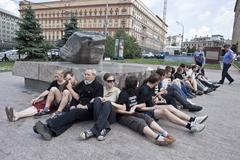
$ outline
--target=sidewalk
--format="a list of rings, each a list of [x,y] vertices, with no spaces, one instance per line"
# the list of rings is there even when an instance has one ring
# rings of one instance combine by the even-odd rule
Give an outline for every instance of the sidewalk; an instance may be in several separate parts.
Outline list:
[[[14,106],[15,110],[20,110],[30,106],[30,100],[38,94],[24,88],[24,83],[23,78],[12,76],[10,72],[0,74],[0,160],[92,160],[123,160],[127,159],[132,160],[157,160],[155,159],[169,160],[238,160],[240,156],[239,143],[240,145],[240,108],[239,103],[240,79],[240,75],[238,71],[232,67],[231,73],[236,81],[231,85],[225,84],[216,91],[210,94],[195,98],[192,101],[198,104],[204,106],[204,110],[195,114],[199,116],[206,114],[210,116],[205,123],[206,127],[204,131],[200,133],[191,134],[185,128],[179,127],[164,120],[160,120],[159,124],[170,133],[175,136],[177,140],[174,144],[168,147],[161,147],[154,144],[147,139],[128,129],[118,124],[113,124],[111,132],[107,135],[107,139],[103,142],[99,142],[94,138],[87,141],[80,141],[79,136],[80,132],[91,127],[94,122],[86,122],[76,124],[60,136],[50,141],[44,141],[37,135],[32,132],[32,127],[37,120],[32,118],[23,119],[13,123],[8,122],[3,108],[7,105]],[[216,81],[220,80],[221,70],[207,70],[208,77]],[[40,120],[44,121],[44,117]]]

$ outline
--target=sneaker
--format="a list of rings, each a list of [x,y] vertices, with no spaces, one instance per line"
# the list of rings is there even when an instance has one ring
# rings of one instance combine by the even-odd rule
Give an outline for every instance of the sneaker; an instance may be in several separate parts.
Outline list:
[[[204,93],[201,91],[196,91],[196,93],[195,94],[199,96],[203,95]]]
[[[229,85],[235,81],[233,80],[229,82]]]
[[[187,105],[189,106],[184,106],[183,109],[188,109],[190,113],[191,112],[197,112],[202,110],[202,107],[201,106],[193,105]]]
[[[48,116],[50,113],[50,111],[44,111],[45,110],[42,111],[37,113],[33,116],[36,120],[37,119],[41,117]]]
[[[110,129],[103,129],[100,133],[100,135],[105,136],[110,132]]]
[[[100,134],[97,138],[98,141],[102,141],[106,139],[105,136],[101,135]]]
[[[33,128],[33,131],[36,133],[41,135],[43,139],[48,141],[52,139],[52,134],[49,128],[44,124],[40,121],[38,121]]]
[[[206,116],[197,117],[195,118],[194,123],[196,124],[200,124],[204,122],[208,117],[208,115],[204,115]]]
[[[201,132],[205,127],[205,125],[201,124],[197,124],[193,122],[189,125],[191,125],[191,127],[190,131],[193,132]]]
[[[224,82],[220,80],[217,84],[223,84]]]
[[[91,130],[87,130],[81,133],[80,134],[80,139],[85,140],[90,138],[94,136],[93,132]]]

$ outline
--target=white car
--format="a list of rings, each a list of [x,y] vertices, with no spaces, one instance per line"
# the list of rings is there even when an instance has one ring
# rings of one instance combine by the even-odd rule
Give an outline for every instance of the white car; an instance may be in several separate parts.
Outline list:
[[[154,58],[155,57],[153,53],[151,52],[147,53],[143,53],[142,56],[144,58]]]

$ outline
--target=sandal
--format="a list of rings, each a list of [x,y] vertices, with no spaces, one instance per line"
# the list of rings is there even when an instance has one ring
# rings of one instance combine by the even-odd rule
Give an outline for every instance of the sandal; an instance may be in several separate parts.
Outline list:
[[[9,113],[9,109],[6,105],[5,110],[6,114],[9,121],[11,121],[10,114]]]
[[[10,107],[8,111],[10,120],[12,122],[16,121],[14,114],[14,111],[12,107]]]
[[[162,146],[166,146],[172,143],[173,143],[173,141],[167,138],[162,136],[163,135],[158,135],[155,141],[155,144]]]

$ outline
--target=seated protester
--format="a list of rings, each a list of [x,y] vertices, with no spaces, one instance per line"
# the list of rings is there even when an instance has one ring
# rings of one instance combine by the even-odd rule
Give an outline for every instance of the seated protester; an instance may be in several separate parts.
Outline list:
[[[59,104],[59,108],[58,106],[57,112],[54,113],[54,115],[57,114],[61,114],[62,111],[69,111],[71,105],[72,106],[71,102],[72,103],[78,101],[74,99],[71,93],[73,93],[74,95],[74,89],[78,84],[79,83],[76,79],[74,75],[71,71],[66,71],[64,75],[65,75],[65,78],[67,82],[66,89],[63,93],[62,96],[61,102]]]
[[[172,77],[170,77],[172,81],[175,79],[176,79],[174,75],[176,73],[176,69],[173,67],[172,66],[171,76]]]
[[[90,102],[92,102],[96,97],[103,97],[103,87],[96,79],[96,70],[94,69],[86,69],[84,73],[84,80],[79,83],[76,87],[72,88],[68,87],[68,89],[71,94],[73,98],[71,104],[74,105],[69,112],[63,112],[46,120],[46,124],[44,124],[40,121],[39,121],[34,125],[33,129],[35,133],[40,134],[43,139],[46,140],[51,140],[53,136],[58,136],[64,132],[69,128],[76,122],[86,121],[91,120],[93,120],[93,108],[94,104]],[[72,85],[69,82],[68,85]]]
[[[96,127],[91,128],[93,129],[87,130],[85,131],[80,134],[80,138],[84,140],[94,136],[95,135],[99,141],[104,140],[106,135],[110,130],[109,123],[114,123],[116,120],[116,115],[111,103],[112,102],[116,102],[118,98],[120,91],[120,89],[116,87],[115,86],[115,80],[114,75],[110,74],[111,73],[106,73],[105,75],[104,73],[103,79],[105,83],[104,89],[104,93],[103,97],[99,97],[94,99],[94,115],[94,120],[98,121],[96,120],[99,118],[101,118],[101,124],[100,124]],[[100,112],[104,110],[107,112]]]
[[[156,105],[158,100],[158,96],[154,94],[154,88],[158,85],[160,77],[158,73],[154,73],[147,79],[146,83],[141,86],[138,90],[137,99],[139,103],[143,103],[146,105],[140,108],[139,106],[138,110],[142,111],[142,112],[147,114],[151,117],[157,120],[164,117],[165,118],[171,122],[178,125],[185,127],[191,131],[192,132],[198,132],[202,131],[205,127],[206,126],[200,123],[202,123],[206,120],[208,116],[206,115],[202,117],[191,117],[180,111],[171,105]]]
[[[216,88],[217,88],[221,85],[215,85],[207,80],[201,73],[198,73],[198,66],[196,65],[192,65],[192,70],[193,72],[196,76],[197,81],[199,81],[198,83],[198,85],[200,81],[201,84],[211,89],[212,90],[216,90]]]
[[[191,76],[192,72],[190,68],[190,66],[186,66],[182,64],[180,65],[184,66],[184,70],[183,74],[184,73],[183,75],[186,85],[190,90],[190,92],[192,92],[196,94],[197,95],[203,95],[203,92],[198,90],[197,82],[196,81],[192,75]]]
[[[195,105],[191,104],[180,92],[179,94],[179,90],[176,89],[176,88],[172,86],[168,86],[167,89],[162,88],[162,84],[161,86],[162,81],[165,77],[165,72],[163,70],[159,69],[155,72],[160,75],[160,81],[158,85],[158,92],[162,91],[165,93],[161,96],[167,101],[167,104],[172,104],[175,108],[179,108],[178,107],[176,102],[178,101],[183,107],[183,109],[187,109],[192,112],[196,112],[202,110],[202,107],[200,106]]]
[[[176,73],[174,75],[174,79],[178,79],[183,80],[184,79],[182,73],[183,75],[183,71],[184,71],[182,67],[178,67]]]
[[[196,78],[196,72],[198,68],[198,66],[196,65],[192,65],[191,68],[189,68],[187,75],[189,75],[189,76],[192,80],[193,82],[193,80],[196,81],[198,91],[201,91],[206,94],[211,92],[214,91],[203,84],[197,79]]]
[[[182,80],[180,82],[181,86],[182,87],[180,87],[182,91],[185,95],[187,98],[192,98],[196,97],[191,91],[190,93],[186,86],[186,83],[185,82],[182,73],[183,75],[183,68],[182,67],[178,67],[176,73],[174,74],[174,78],[177,79]]]
[[[34,98],[31,102],[32,106],[21,111],[17,112],[11,107],[6,107],[5,110],[9,121],[11,122],[19,120],[21,118],[27,117],[34,116],[37,118],[38,116],[47,115],[53,112],[55,112],[61,100],[62,96],[63,93],[66,86],[66,82],[64,79],[64,71],[62,70],[57,70],[54,75],[55,79],[55,80],[51,82],[49,87],[48,88],[48,89],[41,93],[38,97]]]
[[[141,134],[143,134],[152,139],[155,140],[155,144],[160,145],[167,145],[173,143],[175,140],[172,136],[168,134],[168,132],[164,130],[150,117],[147,114],[134,112],[136,109],[140,107],[144,106],[144,104],[139,104],[137,101],[136,93],[136,89],[138,82],[137,77],[133,76],[128,76],[125,81],[125,87],[121,92],[117,101],[117,103],[112,102],[113,106],[116,107],[117,117],[119,123],[126,126],[135,131]]]

